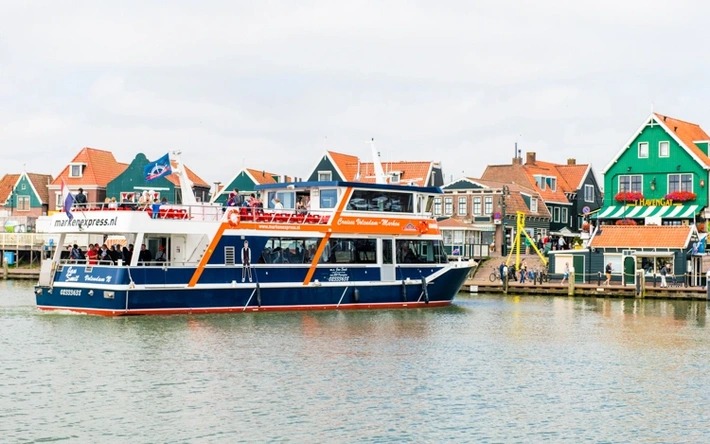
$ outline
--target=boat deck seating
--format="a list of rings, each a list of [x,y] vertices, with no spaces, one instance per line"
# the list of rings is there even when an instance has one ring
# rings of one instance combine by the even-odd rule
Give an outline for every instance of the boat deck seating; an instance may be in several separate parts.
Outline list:
[[[252,222],[259,222],[299,224],[305,223],[308,224],[327,224],[330,218],[328,214],[322,215],[304,212],[265,210],[258,208],[241,207],[239,210],[241,221]]]

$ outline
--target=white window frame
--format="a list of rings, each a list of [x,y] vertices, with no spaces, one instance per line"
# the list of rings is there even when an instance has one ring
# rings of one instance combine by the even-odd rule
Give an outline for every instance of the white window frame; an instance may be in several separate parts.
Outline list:
[[[624,191],[634,191],[638,192],[643,193],[643,176],[638,174],[628,174],[624,175],[620,175],[618,178],[618,184],[617,189],[619,192]],[[622,189],[622,178],[629,178],[629,189]],[[637,190],[633,189],[634,182],[634,178],[639,179],[635,182],[641,187]]]
[[[473,198],[473,214],[476,215],[481,215],[482,213],[482,198],[479,196],[477,196]]]
[[[491,196],[485,196],[484,199],[484,206],[483,211],[484,215],[489,215],[493,213],[493,197]]]
[[[667,179],[667,188],[668,192],[684,191],[693,192],[694,188],[694,179],[693,174],[689,173],[674,173],[672,174],[668,174]],[[678,176],[678,189],[671,189],[671,176]],[[683,181],[684,176],[689,176],[690,180],[689,187],[683,188],[683,184],[688,182]]]
[[[569,223],[568,216],[568,209],[564,207],[562,208],[561,209],[561,218],[560,222],[567,224]]]
[[[544,179],[547,181],[549,181],[549,187],[552,191],[556,191],[556,179],[558,179],[554,176],[548,176]]]
[[[332,181],[332,171],[317,171],[317,175],[318,179],[319,182],[323,182]]]
[[[399,183],[401,179],[401,173],[399,172],[393,172],[389,173],[391,174],[390,182],[393,183]]]
[[[553,222],[560,222],[560,208],[558,207],[554,207],[553,212]]]
[[[668,158],[670,153],[670,142],[668,141],[659,141],[658,146],[658,157],[661,158]]]
[[[69,166],[69,177],[74,178],[78,178],[83,177],[83,170],[84,164],[80,163],[70,163]]]
[[[453,197],[444,197],[444,214],[447,215],[453,215]]]
[[[31,200],[29,195],[16,195],[15,208],[18,211],[30,211],[31,209]]]
[[[465,196],[459,196],[458,199],[458,215],[462,216],[466,216],[467,214],[467,197]]]
[[[533,176],[539,189],[544,190],[545,190],[546,186],[545,176],[541,175],[535,175]]]
[[[594,187],[593,185],[585,184],[584,187],[584,201],[587,202],[592,202],[592,204],[595,200],[595,192]]]
[[[55,208],[59,210],[60,209],[62,209],[63,205],[62,194],[61,192],[57,192],[55,195]]]
[[[538,200],[535,198],[531,198],[530,203],[530,211],[533,213],[537,213],[538,211]]]
[[[647,142],[638,142],[638,158],[648,158],[649,156],[649,143]]]
[[[433,203],[433,214],[436,215],[441,215],[442,213],[442,201],[441,197],[435,197]]]

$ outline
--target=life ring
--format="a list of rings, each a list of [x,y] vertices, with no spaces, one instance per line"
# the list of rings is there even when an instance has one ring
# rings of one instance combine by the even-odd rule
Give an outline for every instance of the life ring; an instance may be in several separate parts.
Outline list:
[[[239,216],[240,218],[239,211],[237,210],[230,210],[227,215],[227,220],[230,226],[234,227],[238,226],[239,222]]]
[[[422,234],[426,233],[428,231],[429,227],[427,222],[425,221],[421,221],[419,225],[419,232]]]

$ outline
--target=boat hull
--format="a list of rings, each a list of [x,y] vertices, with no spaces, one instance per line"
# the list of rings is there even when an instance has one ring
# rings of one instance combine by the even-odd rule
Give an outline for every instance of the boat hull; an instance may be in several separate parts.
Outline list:
[[[378,281],[312,282],[307,285],[297,282],[276,282],[273,277],[262,282],[241,282],[240,278],[220,283],[199,284],[192,287],[180,281],[180,276],[190,274],[183,271],[176,271],[171,276],[177,281],[150,285],[141,283],[141,272],[149,276],[155,270],[106,268],[95,267],[87,272],[80,267],[74,267],[63,271],[53,286],[35,286],[37,307],[42,310],[61,310],[106,316],[217,313],[234,313],[260,311],[381,309],[449,306],[467,276],[470,266],[448,266],[428,270],[425,276],[419,268],[410,268],[401,272],[403,279],[389,282]],[[92,277],[88,282],[86,276]],[[146,282],[157,282],[152,279]]]

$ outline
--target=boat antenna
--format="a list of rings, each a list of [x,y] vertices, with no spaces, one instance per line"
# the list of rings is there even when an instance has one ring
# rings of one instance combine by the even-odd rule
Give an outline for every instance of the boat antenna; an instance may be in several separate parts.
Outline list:
[[[371,146],[375,176],[375,183],[382,184],[387,183],[386,177],[382,166],[380,158],[380,154],[377,150],[374,143],[374,137],[371,140]]]

